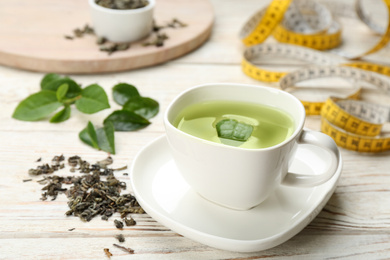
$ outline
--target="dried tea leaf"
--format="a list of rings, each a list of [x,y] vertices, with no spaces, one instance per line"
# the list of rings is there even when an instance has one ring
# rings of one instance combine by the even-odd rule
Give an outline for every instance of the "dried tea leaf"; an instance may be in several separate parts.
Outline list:
[[[125,237],[121,234],[117,235],[114,237],[121,243],[125,242]]]
[[[110,257],[113,256],[112,253],[111,254],[108,248],[105,248],[103,249],[105,253],[108,258],[112,258]]]
[[[117,229],[123,229],[124,225],[123,222],[120,221],[116,219],[115,218],[114,223]]]
[[[134,250],[130,248],[128,248],[115,244],[112,245],[123,250],[124,251],[129,253],[130,254],[134,254]]]
[[[106,8],[113,9],[127,10],[134,9],[142,8],[148,5],[150,3],[146,0],[98,0],[94,1],[99,5]]]
[[[136,225],[136,221],[130,216],[129,218],[124,218],[124,223],[125,221],[126,226],[132,226]]]

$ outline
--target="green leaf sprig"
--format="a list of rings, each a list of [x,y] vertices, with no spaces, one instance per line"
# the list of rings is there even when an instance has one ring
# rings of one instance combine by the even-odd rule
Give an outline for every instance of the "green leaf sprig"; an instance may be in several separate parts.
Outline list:
[[[70,118],[71,112],[71,105],[74,105],[81,113],[92,114],[110,107],[107,95],[103,88],[97,84],[92,84],[83,88],[72,79],[68,77],[64,77],[54,73],[49,73],[44,76],[40,84],[40,91],[29,96],[20,102],[14,111],[12,117],[19,120],[28,121],[37,121],[45,118],[57,111],[50,119],[50,123],[57,123],[65,121]],[[81,141],[94,148],[115,154],[115,131],[133,131],[144,128],[151,123],[149,120],[159,113],[159,103],[151,98],[141,96],[135,86],[125,83],[119,83],[113,87],[113,95],[115,102],[122,106],[122,110],[116,110],[103,120],[103,127],[96,128],[89,120],[87,126],[78,134]],[[61,110],[56,111],[61,107]]]
[[[122,106],[122,110],[116,110],[104,119],[102,128],[97,128],[89,121],[87,125],[79,134],[79,138],[86,144],[94,148],[102,150],[110,153],[115,154],[115,144],[114,131],[133,131],[144,128],[151,123],[149,120],[159,113],[159,103],[151,98],[141,96],[135,86],[125,83],[119,83],[113,87],[113,98],[116,103]]]
[[[113,124],[109,121],[105,123],[103,127],[95,129],[92,123],[89,121],[86,128],[83,129],[79,134],[79,138],[86,144],[91,146],[96,149],[105,151],[112,154],[115,154],[115,147],[114,128]]]
[[[57,123],[65,121],[70,118],[71,112],[70,106],[74,104],[81,113],[92,114],[108,108],[110,108],[107,96],[103,88],[97,84],[93,84],[83,88],[72,79],[68,77],[63,77],[54,73],[49,73],[44,76],[40,84],[41,89],[40,91],[29,96],[20,102],[13,113],[12,117],[19,120],[28,121],[37,121],[47,117],[61,107],[64,107],[50,118],[50,123]]]

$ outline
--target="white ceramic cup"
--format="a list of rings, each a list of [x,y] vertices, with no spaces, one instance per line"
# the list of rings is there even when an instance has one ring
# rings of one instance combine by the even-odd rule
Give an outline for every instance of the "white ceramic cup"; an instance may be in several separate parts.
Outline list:
[[[247,210],[263,202],[279,184],[311,187],[326,182],[335,174],[340,162],[339,151],[333,139],[323,133],[303,129],[305,118],[305,110],[301,102],[291,94],[274,88],[250,85],[232,84],[205,84],[190,89],[182,93],[171,102],[164,115],[164,122],[167,138],[174,161],[183,177],[192,189],[196,191],[203,197],[215,203],[232,209]],[[277,108],[287,113],[294,119],[294,129],[293,134],[283,142],[271,147],[258,149],[247,149],[225,145],[201,139],[186,133],[178,129],[172,124],[180,111],[192,104],[211,100],[224,100],[241,101],[261,104]],[[330,153],[332,159],[329,163],[329,167],[322,174],[310,175],[289,172],[288,170],[294,159],[295,151],[300,144],[310,144],[321,147]]]
[[[133,42],[141,39],[147,36],[152,31],[153,21],[153,12],[155,5],[155,0],[148,0],[149,4],[142,8],[127,10],[121,10],[106,8],[96,4],[95,0],[88,0],[90,8],[90,12],[95,33],[99,36],[107,39],[113,42]]]

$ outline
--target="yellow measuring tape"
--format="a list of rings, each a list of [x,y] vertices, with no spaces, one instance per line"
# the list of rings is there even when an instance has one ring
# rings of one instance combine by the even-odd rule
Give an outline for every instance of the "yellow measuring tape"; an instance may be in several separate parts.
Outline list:
[[[337,47],[341,42],[341,25],[335,20],[327,23],[326,7],[311,0],[273,0],[269,6],[254,14],[246,23],[240,31],[240,37],[242,41],[246,46],[250,46],[261,43],[272,34],[276,40],[281,42],[303,46],[319,50],[325,50]],[[390,19],[388,19],[387,25],[379,41],[373,47],[361,54],[350,54],[343,52],[337,52],[341,55],[349,59],[358,59],[363,56],[374,53],[386,46],[390,39]],[[361,10],[361,1],[357,0],[355,6],[359,18],[371,28],[375,28],[375,30],[379,30]],[[390,12],[390,0],[383,0],[389,14]],[[313,17],[319,18],[313,22]],[[323,16],[325,21],[322,21]]]
[[[344,148],[361,152],[378,152],[385,151],[390,149],[390,132],[387,134],[381,132],[383,124],[390,122],[390,106],[379,105],[356,100],[360,94],[361,88],[356,85],[360,82],[365,82],[377,88],[382,93],[389,95],[390,101],[390,83],[378,75],[373,73],[354,68],[335,66],[317,66],[319,67],[306,68],[293,71],[282,78],[280,82],[280,87],[294,94],[294,90],[300,88],[296,84],[306,80],[330,77],[336,77],[343,78],[355,84],[352,89],[353,94],[345,98],[333,96],[326,98],[325,102],[314,102],[307,100],[301,100],[305,107],[307,114],[321,114],[321,131],[333,137],[337,144]]]
[[[355,60],[365,55],[373,53],[384,47],[390,41],[390,19],[388,19],[387,28],[382,28],[371,22],[361,7],[361,1],[357,0],[355,8],[358,18],[376,32],[382,34],[378,44],[359,55],[334,52],[340,55],[324,53],[319,50],[335,49],[341,42],[341,26],[332,17],[329,11],[322,5],[311,0],[278,0],[274,0],[268,7],[261,10],[251,17],[241,30],[240,36],[244,44],[248,46],[245,51],[242,63],[243,72],[253,78],[265,82],[279,82],[281,88],[299,97],[299,93],[306,89],[296,86],[296,83],[306,80],[327,77],[340,77],[351,82],[351,88],[346,90],[341,94],[332,93],[315,100],[307,100],[300,98],[308,115],[321,115],[321,130],[332,137],[338,145],[347,149],[364,152],[377,152],[390,150],[390,136],[381,132],[382,125],[390,121],[390,107],[378,105],[357,101],[360,97],[362,88],[359,86],[360,82],[366,82],[390,95],[390,86],[388,82],[375,73],[380,73],[390,77],[390,67],[366,62],[349,61],[344,58]],[[268,58],[272,59],[276,57],[303,61],[311,65],[310,68],[301,69],[291,72],[267,70],[257,65]],[[265,41],[272,34],[277,41],[289,44],[258,44]],[[390,13],[390,0],[383,0],[389,13]],[[315,93],[321,92],[321,88],[316,88]],[[314,90],[309,88],[309,92]]]
[[[354,150],[360,152],[380,152],[390,150],[390,134],[381,133],[381,129],[384,123],[389,123],[390,107],[376,105],[372,107],[372,104],[349,100],[342,100],[337,103],[337,99],[329,98],[325,103],[321,111],[321,131],[330,136],[334,139],[338,146],[351,150]],[[359,111],[358,115],[354,116],[351,112]],[[365,119],[360,118],[364,115],[368,115],[369,116]]]

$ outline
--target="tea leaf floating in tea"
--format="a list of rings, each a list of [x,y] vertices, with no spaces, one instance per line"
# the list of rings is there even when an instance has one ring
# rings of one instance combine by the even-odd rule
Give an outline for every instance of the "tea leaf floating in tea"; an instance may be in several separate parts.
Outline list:
[[[221,138],[229,139],[239,141],[247,141],[248,139],[251,135],[253,130],[253,126],[238,121],[233,119],[223,119],[217,123],[216,127],[218,135]]]
[[[224,100],[215,100],[196,103],[188,106],[181,110],[172,123],[176,127],[180,130],[186,133],[202,139],[217,143],[248,149],[259,149],[273,146],[282,142],[291,135],[294,129],[294,123],[291,116],[285,112],[276,108],[259,104],[247,102]]]

